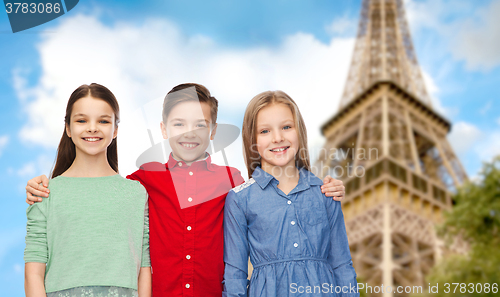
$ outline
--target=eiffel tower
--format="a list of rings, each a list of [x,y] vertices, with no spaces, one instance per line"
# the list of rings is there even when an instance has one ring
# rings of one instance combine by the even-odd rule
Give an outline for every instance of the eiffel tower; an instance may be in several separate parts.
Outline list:
[[[356,42],[348,77],[338,111],[321,129],[326,141],[316,165],[321,176],[328,174],[342,178],[346,187],[346,197],[342,204],[354,266],[362,281],[374,286],[384,285],[384,291],[376,292],[377,287],[371,291],[371,296],[408,296],[405,286],[425,286],[424,276],[442,255],[444,250],[443,244],[435,234],[435,224],[442,220],[442,213],[452,207],[451,192],[467,179],[466,173],[446,138],[451,126],[450,122],[434,110],[424,84],[413,46],[406,18],[403,0],[363,0]],[[403,292],[395,292],[400,285]]]

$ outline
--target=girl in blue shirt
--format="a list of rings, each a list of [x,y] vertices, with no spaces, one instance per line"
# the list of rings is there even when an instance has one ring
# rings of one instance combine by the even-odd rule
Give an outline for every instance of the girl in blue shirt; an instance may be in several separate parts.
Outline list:
[[[225,267],[223,296],[266,296],[270,297],[295,296],[360,296],[357,292],[356,274],[353,267],[340,203],[327,198],[321,191],[322,181],[311,173],[307,145],[307,136],[304,122],[296,104],[288,95],[280,91],[268,91],[255,96],[248,105],[245,113],[242,131],[246,164],[250,180],[230,191],[227,196],[224,217],[224,238],[225,242],[224,255]],[[254,269],[250,281],[248,282],[248,259],[249,255]]]

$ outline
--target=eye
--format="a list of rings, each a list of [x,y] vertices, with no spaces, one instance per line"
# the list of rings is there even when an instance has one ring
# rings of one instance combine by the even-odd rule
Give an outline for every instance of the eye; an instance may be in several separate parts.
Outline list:
[[[182,126],[182,123],[174,123],[173,126]]]
[[[282,128],[285,130],[287,130],[293,128],[289,125],[287,125]]]
[[[87,122],[83,119],[80,119],[75,121],[78,123],[83,123]]]
[[[198,124],[197,127],[207,128],[206,127],[208,126],[205,124]]]
[[[260,134],[266,134],[270,131],[266,129],[265,129],[261,131]]]
[[[101,120],[100,123],[102,124],[106,124],[111,123],[109,121],[105,120]]]

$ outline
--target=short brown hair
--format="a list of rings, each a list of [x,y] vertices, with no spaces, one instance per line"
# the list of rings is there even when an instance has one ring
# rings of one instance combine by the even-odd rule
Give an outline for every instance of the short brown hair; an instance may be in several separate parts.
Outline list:
[[[261,158],[258,152],[255,148],[256,144],[257,116],[260,110],[265,107],[274,104],[284,104],[289,107],[292,113],[294,122],[296,126],[299,140],[299,148],[295,160],[296,166],[300,168],[304,168],[310,171],[310,167],[309,154],[307,148],[307,133],[304,121],[296,104],[291,97],[282,91],[268,91],[256,95],[249,103],[245,112],[242,128],[242,133],[244,152],[244,156],[249,178],[251,177],[257,166],[261,166]]]
[[[192,83],[185,83],[176,86],[169,91],[164,100],[162,115],[163,121],[165,124],[169,114],[174,107],[175,106],[180,103],[189,101],[206,102],[210,107],[211,118],[212,124],[216,124],[218,109],[218,100],[214,97],[212,97],[208,89],[204,86],[200,84]],[[196,96],[194,90],[189,88],[195,88],[196,92]]]

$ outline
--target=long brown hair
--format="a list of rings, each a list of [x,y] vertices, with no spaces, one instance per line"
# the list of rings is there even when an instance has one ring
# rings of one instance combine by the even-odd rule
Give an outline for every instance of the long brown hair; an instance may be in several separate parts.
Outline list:
[[[93,83],[89,85],[82,85],[73,92],[70,97],[66,108],[65,123],[63,134],[58,147],[55,165],[51,173],[51,178],[57,177],[66,171],[72,164],[76,156],[76,152],[75,145],[70,137],[67,136],[66,127],[70,125],[71,115],[73,106],[77,100],[91,95],[93,98],[103,100],[111,106],[115,115],[115,128],[117,128],[119,121],[119,105],[113,93],[107,88],[99,84]],[[117,139],[116,136],[107,148],[107,159],[109,164],[114,171],[118,173]]]
[[[249,178],[251,177],[257,166],[261,166],[261,158],[256,147],[257,131],[257,116],[260,110],[265,107],[274,104],[284,104],[288,106],[292,113],[294,122],[296,126],[299,140],[299,147],[296,157],[295,155],[296,167],[303,168],[310,170],[309,154],[307,148],[307,133],[304,121],[296,104],[291,97],[282,91],[268,91],[256,95],[249,103],[246,109],[243,122],[242,133],[244,152],[244,156]]]

